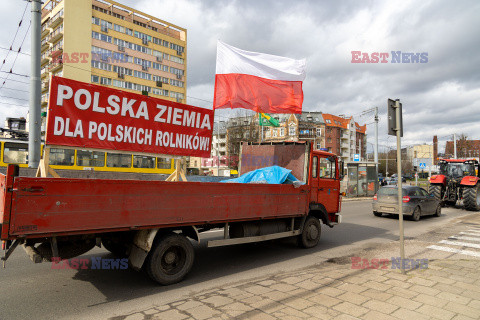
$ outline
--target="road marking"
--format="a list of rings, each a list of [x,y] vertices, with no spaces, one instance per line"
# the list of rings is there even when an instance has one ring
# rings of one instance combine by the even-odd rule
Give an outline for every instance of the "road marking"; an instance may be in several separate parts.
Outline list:
[[[451,236],[453,237],[449,237],[448,239],[459,240],[465,240],[477,242],[480,242],[480,238],[467,237],[459,236]]]
[[[480,244],[471,243],[463,242],[450,241],[446,240],[443,240],[438,243],[445,244],[459,246],[469,247],[473,248],[477,248],[480,249]]]
[[[466,230],[469,232],[473,232],[479,234],[480,234],[480,230],[472,229],[474,230]]]
[[[479,257],[480,259],[480,252],[476,252],[467,250],[463,250],[452,248],[434,245],[433,245],[426,248],[431,249],[442,251],[466,255],[470,256]]]
[[[458,234],[467,235],[476,236],[480,237],[480,233],[468,232],[461,232]]]

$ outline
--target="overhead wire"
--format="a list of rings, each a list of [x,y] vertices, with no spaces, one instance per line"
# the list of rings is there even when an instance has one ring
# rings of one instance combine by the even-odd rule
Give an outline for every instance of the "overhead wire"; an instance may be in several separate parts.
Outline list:
[[[27,77],[28,79],[29,75],[26,75],[17,73],[10,71],[11,72],[4,71],[0,71],[1,73],[5,73],[9,74],[23,77]]]
[[[9,48],[11,49],[7,48],[0,46],[0,49],[7,50],[7,51],[18,52],[16,51],[11,48]],[[31,56],[31,55],[30,53],[20,52],[20,54],[25,55]]]
[[[28,99],[16,98],[17,97],[6,96],[0,95],[0,97],[4,98],[8,98],[22,101],[29,101]]]
[[[2,89],[9,77],[12,72],[20,52],[23,45],[27,36],[31,25],[31,20],[20,45],[17,53],[10,69],[10,72],[5,79],[0,87],[0,91]],[[1,67],[0,70],[1,72]]]
[[[1,65],[0,66],[0,71],[1,71],[6,62],[7,59],[11,51],[13,51],[13,46],[19,31],[23,21],[27,9],[29,4],[29,2],[27,2],[24,10],[20,21],[17,27],[17,29],[14,35],[14,37],[10,46],[10,49],[7,50],[9,50]],[[20,49],[19,50],[20,52]]]
[[[24,92],[28,93],[30,91],[18,89],[15,88],[3,87],[3,89],[8,90],[16,91],[20,92]]]

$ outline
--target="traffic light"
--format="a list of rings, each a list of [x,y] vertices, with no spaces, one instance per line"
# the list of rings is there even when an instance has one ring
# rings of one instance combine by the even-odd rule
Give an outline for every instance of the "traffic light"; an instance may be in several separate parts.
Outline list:
[[[417,172],[418,167],[416,166],[413,167],[414,172]]]

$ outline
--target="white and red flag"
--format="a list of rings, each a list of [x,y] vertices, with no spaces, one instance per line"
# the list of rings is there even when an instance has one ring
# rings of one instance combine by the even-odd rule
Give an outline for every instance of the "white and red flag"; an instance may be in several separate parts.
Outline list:
[[[266,113],[301,113],[303,100],[302,82],[305,77],[305,59],[299,60],[273,55],[242,50],[218,41],[217,46],[217,53],[214,100],[214,109],[229,108],[244,108]]]

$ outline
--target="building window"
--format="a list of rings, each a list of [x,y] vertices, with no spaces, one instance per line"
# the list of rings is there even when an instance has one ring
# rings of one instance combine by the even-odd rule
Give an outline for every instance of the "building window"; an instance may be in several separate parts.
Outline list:
[[[285,130],[286,129],[282,128],[280,130],[280,136],[283,136],[281,137],[285,136]]]
[[[296,130],[295,126],[290,126],[289,129],[289,135],[291,136],[295,136],[296,132]]]
[[[94,83],[99,83],[99,76],[93,75],[91,77],[91,82]]]
[[[316,135],[317,137],[321,137],[321,128],[316,128]]]
[[[112,80],[109,78],[101,77],[101,82],[99,82],[103,85],[111,85]]]

